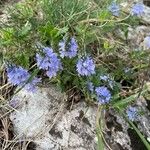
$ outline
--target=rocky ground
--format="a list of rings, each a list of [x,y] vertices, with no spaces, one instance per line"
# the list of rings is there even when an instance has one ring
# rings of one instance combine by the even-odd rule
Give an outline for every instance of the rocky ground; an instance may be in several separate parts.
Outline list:
[[[50,86],[47,88],[40,87],[37,92],[33,94],[30,94],[24,90],[20,91],[17,95],[13,97],[10,104],[14,107],[16,107],[16,111],[13,111],[10,115],[10,119],[14,126],[14,131],[16,135],[16,139],[31,141],[33,141],[36,146],[36,150],[57,150],[61,149],[66,150],[96,150],[97,148],[96,123],[97,107],[93,106],[89,106],[82,100],[77,103],[73,103],[72,106],[68,107],[68,104],[65,100],[67,97],[54,87]],[[114,111],[110,109],[109,111],[103,112],[106,122],[105,130],[103,131],[106,142],[109,146],[104,149],[108,149],[119,150],[147,150],[133,129],[131,129],[121,116]],[[136,123],[138,127],[144,134],[149,140],[150,136],[150,126],[149,128],[150,120],[150,113],[147,108],[148,106],[144,98],[140,97],[137,101],[136,106],[140,109],[144,110],[145,115],[143,115],[138,119]]]
[[[51,85],[47,86],[42,85],[34,94],[28,93],[23,89],[16,95],[12,98],[10,102],[2,106],[0,110],[0,145],[2,149],[15,150],[26,150],[72,150],[96,150],[97,148],[96,124],[97,108],[96,106],[89,106],[81,99],[77,102],[68,103],[66,100],[67,99],[65,94],[60,92],[57,88]],[[108,111],[103,112],[103,116],[105,119],[105,128],[103,131],[106,146],[105,149],[108,150],[147,150],[133,129],[125,122],[123,118],[112,109]],[[145,15],[141,20],[141,25],[135,29],[131,28],[129,30],[129,35],[127,40],[129,41],[129,46],[138,49],[144,45],[144,37],[150,34],[150,9],[148,6],[150,5],[149,1],[145,1],[146,6],[146,10]],[[150,141],[150,101],[140,96],[135,105],[137,108],[142,109],[144,113],[135,123],[136,125],[145,136],[148,141]],[[118,31],[118,35],[122,38],[124,38],[121,31]],[[2,17],[4,15],[2,10],[1,15]],[[124,2],[123,6],[127,5]]]

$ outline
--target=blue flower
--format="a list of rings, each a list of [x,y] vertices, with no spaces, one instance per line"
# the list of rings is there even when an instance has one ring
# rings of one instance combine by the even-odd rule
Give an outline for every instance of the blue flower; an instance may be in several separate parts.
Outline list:
[[[8,81],[12,83],[13,85],[17,85],[21,86],[22,85],[26,82],[27,82],[28,78],[29,80],[30,75],[27,70],[23,69],[20,65],[19,67],[13,66],[9,66],[8,68],[7,66],[7,71]]]
[[[144,12],[144,5],[141,3],[137,3],[134,5],[133,6],[131,9],[131,14],[134,15],[139,16],[143,14]]]
[[[90,92],[93,92],[94,90],[94,86],[92,82],[87,82],[87,87]]]
[[[49,57],[51,57],[56,54],[54,52],[53,54],[53,49],[48,47],[44,47],[43,50],[44,54]]]
[[[51,78],[56,76],[58,71],[61,70],[62,70],[62,65],[60,59],[58,58],[56,53],[54,53],[52,49],[47,47],[45,47],[44,49],[43,47],[43,51],[44,55],[43,56],[39,54],[36,54],[36,56],[37,66],[41,69],[46,70],[46,72],[47,76]]]
[[[59,45],[60,57],[63,58],[66,56],[67,56],[67,52],[65,48],[66,46],[66,41],[64,40],[60,42],[59,41]]]
[[[108,87],[102,86],[98,87],[95,89],[95,90],[99,103],[104,104],[109,103],[109,102],[111,98],[111,94],[110,91],[106,88]]]
[[[50,58],[50,62],[49,67],[46,73],[48,77],[50,77],[51,78],[56,76],[58,71],[62,70],[62,65],[60,59],[58,59],[56,55],[52,55],[54,56]]]
[[[146,36],[148,37],[145,37],[144,42],[145,42],[145,46],[148,48],[150,48],[150,36]]]
[[[36,88],[37,83],[41,82],[40,81],[40,79],[35,77],[30,81],[28,81],[31,76],[26,69],[24,69],[20,66],[18,67],[13,65],[8,67],[7,66],[7,71],[8,81],[14,85],[21,86],[19,87],[24,86],[25,89],[29,91],[34,92]]]
[[[41,56],[40,54],[36,54],[36,57],[37,65],[39,68],[40,69],[48,70],[48,69],[50,65],[50,58],[46,56]]]
[[[120,6],[114,2],[108,7],[108,10],[115,16],[119,16],[120,8]]]
[[[66,57],[72,58],[76,56],[77,54],[77,52],[78,46],[74,37],[72,37],[70,43],[69,43],[67,47],[66,45],[66,41],[64,40],[59,43],[60,56],[63,58]]]
[[[135,107],[131,107],[131,106],[126,110],[127,116],[129,119],[129,120],[134,121],[136,119],[138,115],[137,110]]]
[[[93,59],[90,57],[85,57],[80,59],[79,59],[76,66],[77,67],[77,71],[79,75],[84,76],[89,76],[93,74],[95,74],[95,65]]]
[[[68,57],[71,58],[76,56],[77,54],[78,45],[77,44],[75,38],[71,38],[71,40],[69,44]]]

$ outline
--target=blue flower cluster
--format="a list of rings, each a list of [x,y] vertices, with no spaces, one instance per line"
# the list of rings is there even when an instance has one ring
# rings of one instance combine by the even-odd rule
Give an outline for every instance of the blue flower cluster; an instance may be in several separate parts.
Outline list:
[[[131,107],[131,106],[126,110],[127,116],[129,119],[129,120],[134,121],[138,116],[137,109],[135,107]]]
[[[76,66],[77,67],[77,71],[79,75],[84,76],[89,76],[93,74],[95,74],[95,65],[93,59],[90,57],[85,57],[80,59],[79,59]]]
[[[56,76],[58,71],[62,69],[62,65],[61,62],[56,53],[53,52],[52,48],[46,47],[44,48],[43,49],[43,54],[44,52],[43,56],[40,54],[36,54],[37,66],[41,69],[46,70],[46,72],[47,76],[51,78]]]
[[[110,102],[111,98],[111,94],[107,87],[103,86],[100,86],[95,88],[92,82],[88,81],[90,82],[87,82],[87,87],[90,92],[95,93],[96,93],[96,95],[97,99],[100,104],[106,104]]]
[[[36,56],[36,62],[39,69],[41,69],[45,70],[48,77],[51,78],[56,76],[58,72],[62,70],[63,69],[61,61],[56,53],[54,53],[53,49],[49,47],[46,47],[40,46],[42,50],[41,53],[37,53]],[[21,67],[11,66],[12,67],[8,67],[7,70],[8,80],[14,85],[21,86],[25,85],[25,88],[30,91],[34,91],[35,87],[40,81],[41,80],[35,77],[34,77],[32,81],[28,82],[30,76],[29,72]],[[76,64],[76,70],[79,76],[88,76],[88,77],[94,74],[95,74],[95,65],[94,60],[89,56],[79,58]],[[93,93],[94,92],[96,93],[98,100],[101,104],[105,104],[109,102],[111,97],[110,91],[105,87],[103,86],[95,88],[92,82],[89,82],[87,83],[89,91]],[[69,44],[68,43],[68,48],[66,51],[66,42],[63,42],[65,41],[59,43],[60,49],[60,57],[64,58],[65,57],[73,58],[74,57],[77,55],[77,50],[78,46],[75,39],[73,38],[71,38],[71,40]],[[108,76],[100,76],[101,80],[109,80]]]
[[[119,16],[120,11],[120,7],[117,3],[113,2],[108,8],[109,11],[115,16]]]
[[[42,52],[36,54],[36,60],[38,68],[41,69],[45,70],[48,77],[51,78],[56,76],[58,72],[59,71],[63,69],[61,61],[56,53],[54,53],[52,48],[40,46],[42,48]],[[27,70],[22,68],[21,66],[18,67],[14,65],[7,67],[7,74],[9,82],[10,82],[14,85],[19,86],[25,86],[25,90],[26,89],[30,91],[34,91],[37,84],[38,83],[39,83],[41,79],[35,77],[31,80],[33,81],[29,81],[30,76],[31,76]],[[70,41],[66,47],[66,42],[63,42],[65,41],[59,43],[60,49],[60,55],[63,59],[63,57],[67,57],[71,58],[76,56],[77,54],[77,52],[78,46],[74,37],[72,37]],[[67,46],[67,50],[66,48]]]
[[[25,90],[26,89],[29,91],[34,91],[36,88],[37,83],[39,83],[41,79],[39,78],[34,77],[30,82],[28,81],[31,75],[29,73],[26,69],[23,69],[23,68],[19,66],[19,67],[12,65],[13,66],[9,66],[8,65],[7,70],[8,81],[14,85],[21,86],[19,87],[24,86],[25,86]]]
[[[59,71],[63,69],[61,61],[56,53],[54,53],[53,49],[49,47],[46,47],[40,46],[42,50],[41,53],[37,53],[36,56],[36,62],[39,69],[41,69],[45,70],[48,77],[51,78],[56,76],[58,72]],[[7,70],[8,80],[14,85],[21,86],[25,85],[25,88],[30,91],[34,91],[35,88],[38,82],[39,83],[40,81],[41,80],[35,77],[34,77],[32,81],[28,82],[30,76],[29,72],[21,67],[11,66],[12,67],[8,67]],[[95,74],[95,64],[93,59],[90,56],[79,58],[76,64],[76,70],[79,76],[90,76],[94,74]],[[77,44],[75,38],[71,38],[71,40],[67,46],[65,41],[61,41],[59,44],[60,56],[62,58],[66,57],[71,58],[75,57],[77,54],[78,45]],[[107,89],[108,88],[103,86],[95,88],[92,82],[89,82],[87,83],[89,91],[93,93],[95,92],[97,96],[99,103],[104,104],[108,103],[110,100],[111,96],[110,91]],[[108,76],[100,76],[101,80],[105,80],[105,81],[109,79]]]
[[[140,16],[144,13],[144,5],[141,3],[137,3],[134,5],[133,6],[131,10],[131,14],[133,15]]]
[[[78,46],[74,37],[72,37],[70,42],[67,46],[66,44],[66,41],[64,40],[59,43],[59,47],[60,53],[61,58],[67,57],[72,58],[76,56],[77,54],[77,52]]]
[[[106,88],[108,87],[102,86],[98,87],[96,87],[95,91],[99,102],[100,104],[104,104],[109,103],[109,102],[111,98],[111,94],[109,90]]]
[[[132,15],[141,16],[144,12],[144,5],[141,3],[137,3],[133,5],[131,9],[131,13]],[[115,3],[117,2],[112,2],[110,6],[109,5],[108,10],[115,16],[119,16],[120,10],[120,8],[119,4]]]

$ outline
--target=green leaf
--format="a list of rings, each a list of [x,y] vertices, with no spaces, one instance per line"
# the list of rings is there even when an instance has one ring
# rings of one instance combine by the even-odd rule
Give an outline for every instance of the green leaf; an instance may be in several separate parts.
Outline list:
[[[16,3],[18,4],[14,5],[15,6],[11,8],[10,13],[11,11],[10,16],[14,19],[22,19],[20,20],[25,19],[26,19],[26,20],[33,17],[34,12],[30,4],[28,3]]]
[[[60,77],[64,80],[62,80],[65,85],[66,83],[71,81],[72,78],[71,75],[65,74],[62,76]]]
[[[114,103],[113,106],[113,107],[118,108],[125,107],[130,103],[136,100],[139,94],[138,92],[137,94],[131,95],[131,96],[126,98]],[[144,89],[141,93],[142,96],[147,90],[148,89]]]
[[[31,25],[28,21],[22,28],[19,32],[18,34],[20,37],[24,37],[25,36],[30,32],[31,28]]]
[[[48,23],[44,26],[39,27],[39,31],[44,40],[50,40],[51,42],[51,43],[57,40],[58,37],[61,31],[57,28],[55,27],[51,24],[49,23],[51,22],[46,22]]]
[[[102,137],[100,134],[97,134],[98,140],[98,150],[104,150],[104,145]]]
[[[12,28],[2,28],[4,29],[0,29],[0,35],[1,41],[0,39],[0,44],[6,46],[4,45],[8,46],[7,45],[12,43],[13,41],[14,29]]]
[[[102,10],[100,13],[99,18],[100,22],[102,22],[109,19],[111,15],[110,14],[108,10]]]
[[[18,53],[17,53],[13,59],[14,59],[14,63],[24,67],[24,68],[28,68],[29,66],[29,55],[25,53],[20,53],[22,54]]]
[[[59,28],[59,32],[58,30],[56,37],[57,36],[64,34],[68,32],[69,28],[65,26],[66,27],[64,27],[60,29]]]
[[[109,49],[109,42],[107,41],[104,42],[104,47],[106,50]]]
[[[72,84],[78,87],[80,87],[80,82],[81,82],[78,77],[75,77],[73,80]]]

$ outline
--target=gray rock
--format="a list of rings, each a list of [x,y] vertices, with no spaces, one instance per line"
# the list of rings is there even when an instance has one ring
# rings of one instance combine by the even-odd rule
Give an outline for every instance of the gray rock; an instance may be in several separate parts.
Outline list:
[[[96,106],[87,106],[86,102],[80,101],[77,103],[72,105],[72,110],[68,109],[67,104],[65,100],[66,98],[65,94],[62,94],[56,87],[50,86],[47,88],[41,87],[34,93],[30,93],[23,89],[15,96],[13,98],[11,102],[17,105],[16,110],[10,114],[10,118],[14,126],[14,131],[17,136],[16,139],[23,140],[33,141],[36,145],[36,150],[61,150],[59,149],[68,150],[96,150],[97,148],[96,124],[97,108]],[[105,150],[108,150],[109,146],[113,150],[121,150],[122,148],[132,150],[132,145],[128,131],[129,127],[128,123],[124,119],[124,118],[117,113],[112,109],[109,110],[102,113],[105,117],[105,123],[103,131],[106,145]],[[140,98],[136,104],[136,108],[145,110],[145,115],[141,116],[137,121],[137,125],[141,132],[143,132],[145,136],[146,134],[147,140],[150,136],[149,129],[150,114],[146,108],[146,103],[144,99]],[[18,102],[18,104],[15,103]]]
[[[148,49],[146,47],[145,40],[144,42],[145,37],[150,35],[150,26],[139,26],[134,29],[132,28],[127,29],[129,30],[127,39],[129,42],[131,47],[132,47],[138,50],[144,50]]]
[[[145,50],[149,49],[146,45],[145,37],[146,38],[148,36],[150,36],[150,26],[146,26],[143,25],[139,26],[138,26],[135,28],[128,27],[128,32],[127,39],[126,38],[124,34],[124,32],[119,29],[116,32],[117,36],[118,36],[124,40],[126,40],[128,41],[128,47],[130,47],[130,50]]]
[[[37,145],[37,150],[56,150],[60,149],[77,150],[95,150],[96,148],[95,120],[96,116],[96,108],[92,107],[87,110],[86,103],[82,102],[73,105],[72,110],[67,110],[64,100],[65,96],[53,87],[52,86],[48,88],[40,88],[33,94],[26,91],[23,89],[12,99],[19,98],[17,110],[10,114],[10,118],[14,126],[14,130],[17,135],[19,139],[33,140]],[[84,117],[84,112],[87,111]]]

